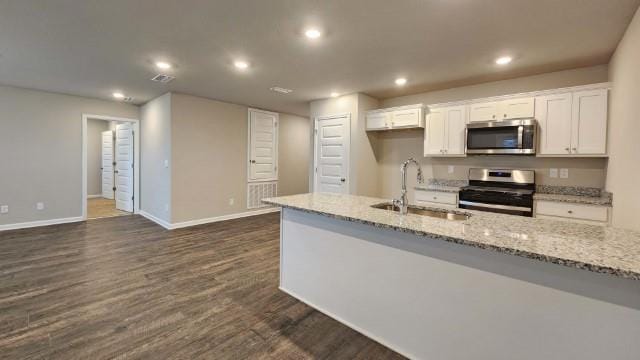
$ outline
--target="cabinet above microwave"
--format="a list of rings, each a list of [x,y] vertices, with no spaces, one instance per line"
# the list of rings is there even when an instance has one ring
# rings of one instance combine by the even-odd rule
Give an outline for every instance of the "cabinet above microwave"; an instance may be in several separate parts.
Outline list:
[[[535,97],[522,97],[520,98],[514,98],[497,101],[483,102],[479,102],[470,104],[470,115],[469,122],[478,122],[504,120],[526,118],[533,118],[535,110]]]
[[[424,106],[420,104],[398,107],[383,109],[373,110],[366,113],[366,131],[377,131],[399,129],[424,128]]]

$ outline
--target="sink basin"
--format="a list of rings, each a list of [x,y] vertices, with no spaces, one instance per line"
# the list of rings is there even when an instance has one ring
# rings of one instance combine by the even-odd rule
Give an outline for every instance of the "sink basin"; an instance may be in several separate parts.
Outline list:
[[[432,217],[449,220],[467,220],[470,216],[463,213],[459,213],[443,210],[430,209],[416,206],[412,205],[408,205],[408,213],[413,214]],[[396,206],[391,203],[383,203],[381,204],[372,205],[373,208],[397,212],[401,210]]]

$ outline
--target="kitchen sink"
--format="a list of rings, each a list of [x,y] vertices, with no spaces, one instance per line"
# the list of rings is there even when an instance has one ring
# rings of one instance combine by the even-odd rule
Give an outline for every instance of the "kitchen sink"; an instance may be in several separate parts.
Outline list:
[[[416,206],[412,205],[408,205],[408,213],[413,214],[449,220],[456,220],[454,221],[467,220],[470,216],[470,215],[462,213],[453,212],[444,210],[430,209]],[[394,205],[391,203],[382,203],[380,204],[372,205],[373,208],[391,211],[398,212],[400,211],[399,207]]]

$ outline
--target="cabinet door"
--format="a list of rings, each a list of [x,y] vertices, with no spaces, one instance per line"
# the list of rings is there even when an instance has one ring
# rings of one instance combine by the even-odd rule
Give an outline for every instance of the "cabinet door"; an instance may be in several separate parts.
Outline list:
[[[600,89],[577,92],[573,93],[572,129],[571,146],[572,153],[580,155],[606,155],[607,121],[607,89]]]
[[[418,109],[397,110],[392,112],[391,124],[393,128],[414,127],[421,127],[421,117],[422,113],[421,109],[417,108]]]
[[[425,156],[434,155],[443,155],[445,144],[444,145],[445,131],[445,112],[441,109],[435,109],[427,115],[427,119],[425,127],[425,133],[424,154]]]
[[[499,103],[497,102],[487,102],[483,103],[470,104],[470,115],[469,119],[471,122],[482,121],[487,121],[498,120],[497,116]]]
[[[390,123],[389,119],[391,114],[388,112],[377,112],[373,113],[367,114],[366,125],[366,130],[382,130],[390,128]]]
[[[542,155],[567,155],[571,153],[572,111],[572,93],[565,93],[538,97],[535,99],[535,111],[539,126],[538,136],[540,140],[538,153]]]
[[[498,118],[503,120],[508,119],[529,118],[534,117],[535,108],[534,107],[535,99],[532,97],[527,97],[525,98],[517,98],[505,100],[500,102],[499,110],[498,114]]]
[[[467,106],[457,106],[455,107],[451,107],[444,109],[445,115],[445,155],[465,155],[465,134],[467,119]]]

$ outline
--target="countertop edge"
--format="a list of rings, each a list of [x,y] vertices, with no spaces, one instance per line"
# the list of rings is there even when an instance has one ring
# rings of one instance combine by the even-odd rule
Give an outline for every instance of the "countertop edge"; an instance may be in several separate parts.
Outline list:
[[[640,280],[640,273],[627,270],[622,270],[600,265],[586,263],[574,260],[545,255],[525,251],[486,244],[473,241],[416,230],[380,223],[368,220],[330,213],[301,207],[283,204],[272,201],[262,201],[272,205],[296,210],[308,213],[320,215],[340,220],[349,221],[400,232],[413,234],[419,236],[427,236],[431,238],[473,247],[522,257],[526,258],[589,271],[597,273],[611,275],[632,280]]]

